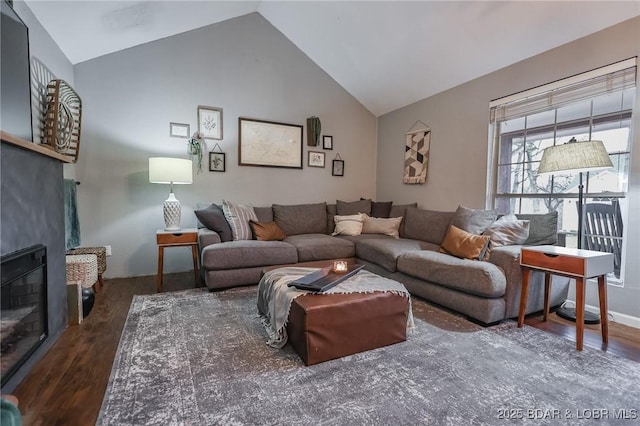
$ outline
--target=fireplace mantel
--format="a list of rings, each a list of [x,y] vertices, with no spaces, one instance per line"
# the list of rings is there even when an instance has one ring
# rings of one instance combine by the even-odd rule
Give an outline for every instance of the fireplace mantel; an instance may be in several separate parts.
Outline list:
[[[24,139],[14,136],[3,131],[0,131],[1,138],[3,143],[8,143],[17,146],[21,148],[27,149],[37,153],[43,155],[56,159],[65,163],[71,163],[74,161],[71,157],[63,155],[45,146],[40,145]]]

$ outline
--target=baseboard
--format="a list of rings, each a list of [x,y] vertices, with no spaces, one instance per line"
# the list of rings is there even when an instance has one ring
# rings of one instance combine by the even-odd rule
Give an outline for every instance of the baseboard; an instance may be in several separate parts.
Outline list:
[[[624,314],[609,310],[608,313],[611,321],[631,327],[640,329],[640,318]],[[586,304],[585,306],[585,310],[599,315],[599,307]],[[569,306],[575,306],[575,302],[569,299],[567,300],[571,305]]]

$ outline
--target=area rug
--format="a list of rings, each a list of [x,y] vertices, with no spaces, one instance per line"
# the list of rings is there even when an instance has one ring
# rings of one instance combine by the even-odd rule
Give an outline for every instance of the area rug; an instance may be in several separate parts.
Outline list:
[[[123,332],[97,424],[108,425],[354,425],[420,424],[424,425],[499,424],[617,424],[616,417],[638,418],[640,395],[640,364],[589,348],[577,353],[572,342],[527,326],[519,329],[511,322],[495,327],[481,328],[452,315],[451,328],[427,323],[429,309],[424,302],[414,303],[415,327],[405,342],[308,367],[304,365],[290,346],[277,350],[266,345],[267,335],[257,315],[255,286],[214,293],[196,290],[134,297]]]

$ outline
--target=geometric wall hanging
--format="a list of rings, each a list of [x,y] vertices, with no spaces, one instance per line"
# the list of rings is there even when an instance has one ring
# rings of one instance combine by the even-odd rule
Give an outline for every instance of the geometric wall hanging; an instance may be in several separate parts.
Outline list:
[[[424,128],[406,133],[405,159],[404,170],[403,183],[410,184],[422,184],[426,182],[428,166],[431,130],[426,124]]]

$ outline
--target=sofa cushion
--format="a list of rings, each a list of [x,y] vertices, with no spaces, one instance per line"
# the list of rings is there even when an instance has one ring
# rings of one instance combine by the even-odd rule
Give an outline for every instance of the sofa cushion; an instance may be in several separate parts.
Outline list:
[[[526,220],[518,220],[516,216],[512,213],[501,217],[487,228],[484,232],[483,235],[490,237],[491,243],[491,248],[502,246],[523,244],[528,238],[529,232],[530,221]]]
[[[412,204],[396,205],[392,205],[389,215],[389,217],[401,217],[406,218],[406,210],[410,207],[417,207],[417,203],[410,203]],[[403,238],[405,237],[404,233],[405,221],[404,219],[401,223],[399,231],[400,237]]]
[[[472,209],[459,205],[452,219],[451,224],[467,232],[478,235],[482,234],[497,218],[497,210],[478,210]]]
[[[375,239],[368,239],[356,242],[356,256],[360,259],[374,263],[392,272],[396,271],[396,263],[397,259],[401,254],[414,251],[427,250],[436,250],[439,246],[418,240],[385,238],[377,238]]]
[[[285,242],[294,246],[297,250],[299,262],[322,260],[341,258],[349,258],[355,256],[355,244],[345,239],[323,234],[303,234],[286,237]]]
[[[254,206],[254,211],[259,222],[264,223],[272,222],[274,221],[273,216],[273,211],[271,206],[267,207],[258,207]]]
[[[260,241],[279,241],[284,240],[287,236],[277,224],[278,223],[273,222],[259,223],[261,222],[250,221],[250,225],[254,239]]]
[[[385,218],[371,217],[364,215],[363,218],[363,224],[362,233],[369,234],[378,234],[387,235],[395,238],[399,238],[399,228],[403,219],[402,217],[394,218]]]
[[[326,203],[317,203],[315,204],[287,205],[281,205],[275,204],[272,206],[273,210],[274,220],[288,236],[303,234],[315,234],[313,233],[323,234],[327,233],[327,212]]]
[[[407,275],[467,293],[490,298],[502,297],[506,290],[506,278],[500,268],[489,262],[462,259],[446,254],[435,251],[414,251],[400,255],[397,261],[397,267],[399,271]]]
[[[521,220],[530,220],[529,234],[528,239],[522,244],[527,245],[553,245],[557,243],[557,228],[558,212],[554,211],[546,214],[516,214],[516,217]]]
[[[371,199],[358,200],[360,201],[347,202],[339,200],[336,201],[337,211],[337,215],[355,215],[359,213],[371,214]]]
[[[354,236],[362,234],[364,216],[367,215],[359,214],[355,214],[353,215],[345,215],[347,216],[336,215],[334,216],[335,228],[332,235],[345,235]]]
[[[208,206],[194,211],[197,218],[200,223],[210,230],[214,231],[219,235],[222,242],[231,241],[233,237],[231,229],[225,217],[221,207],[215,204],[212,204]]]
[[[413,207],[406,208],[406,214],[404,228],[404,238],[417,239],[439,245],[441,244],[444,238],[455,212],[445,212],[420,209]]]
[[[206,246],[202,251],[201,257],[202,267],[207,270],[220,270],[244,268],[296,263],[298,260],[297,251],[295,247],[283,241],[269,241],[241,240]]]
[[[441,246],[440,251],[461,258],[475,260],[480,260],[484,259],[486,253],[490,242],[490,237],[472,234],[462,230],[453,225],[450,225]]]
[[[225,217],[231,228],[234,241],[239,240],[248,240],[252,239],[252,235],[249,223],[250,220],[258,220],[251,205],[238,204],[223,200],[222,209],[224,213]]]

